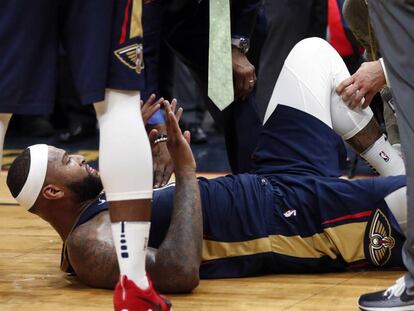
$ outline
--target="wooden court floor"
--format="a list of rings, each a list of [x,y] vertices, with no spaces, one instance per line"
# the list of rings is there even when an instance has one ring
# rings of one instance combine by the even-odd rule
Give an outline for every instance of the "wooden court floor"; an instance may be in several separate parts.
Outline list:
[[[0,311],[7,310],[55,310],[112,310],[112,291],[92,289],[81,284],[74,278],[69,278],[59,271],[61,242],[59,237],[46,223],[19,208],[9,193],[5,184],[6,172],[2,171],[0,178]],[[199,286],[191,295],[172,295],[168,297],[173,301],[175,311],[203,310],[250,310],[357,310],[357,298],[361,293],[382,289],[392,284],[404,272],[374,272],[356,272],[314,275],[276,275],[242,279],[212,280],[202,280]]]

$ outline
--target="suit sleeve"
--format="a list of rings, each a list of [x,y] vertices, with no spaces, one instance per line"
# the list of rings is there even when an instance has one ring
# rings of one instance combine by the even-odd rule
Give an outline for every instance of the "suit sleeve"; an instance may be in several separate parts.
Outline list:
[[[256,19],[257,14],[261,4],[261,0],[233,0],[231,11],[231,27],[232,37],[245,37],[250,38]]]

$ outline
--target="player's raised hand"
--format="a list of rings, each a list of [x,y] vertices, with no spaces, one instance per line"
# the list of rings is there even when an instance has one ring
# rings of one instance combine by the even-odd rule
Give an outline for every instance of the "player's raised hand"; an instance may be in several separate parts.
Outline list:
[[[152,93],[145,103],[141,100],[140,105],[141,103],[141,112],[143,120],[145,125],[147,125],[148,120],[159,110],[164,100],[162,97],[157,100],[156,99],[156,95]]]
[[[168,101],[164,101],[164,105],[166,113],[166,122],[168,139],[167,142],[167,146],[174,164],[175,168],[175,172],[176,176],[189,173],[194,174],[196,170],[196,165],[190,145],[190,132],[188,131],[182,132],[178,124],[178,122],[181,117],[183,110],[180,108],[176,109],[177,102],[174,99],[171,103],[171,105]]]
[[[152,149],[153,165],[153,184],[154,188],[158,188],[167,184],[174,170],[174,166],[166,145],[166,140],[158,139],[166,134],[166,124],[147,124],[148,121],[159,109],[164,100],[162,97],[157,100],[155,94],[152,94],[144,104],[141,100],[141,109],[143,120],[149,133],[149,137]]]

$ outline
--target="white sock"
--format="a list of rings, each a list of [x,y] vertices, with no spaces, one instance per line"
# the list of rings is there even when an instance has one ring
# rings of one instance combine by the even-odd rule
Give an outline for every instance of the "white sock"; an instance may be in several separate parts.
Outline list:
[[[404,162],[401,156],[398,151],[393,148],[383,134],[374,144],[360,155],[382,176],[388,176],[401,175],[405,174],[405,167]]]
[[[150,222],[117,222],[111,224],[114,243],[116,250],[121,275],[125,275],[139,287],[143,289],[147,289],[149,285],[145,270],[145,259],[150,227]]]

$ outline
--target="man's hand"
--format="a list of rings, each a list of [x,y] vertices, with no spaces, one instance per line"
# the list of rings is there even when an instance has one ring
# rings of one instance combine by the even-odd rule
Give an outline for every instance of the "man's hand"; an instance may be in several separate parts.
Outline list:
[[[348,104],[351,109],[361,106],[364,109],[369,106],[375,94],[381,90],[386,84],[384,73],[380,61],[373,61],[371,62],[364,62],[360,67],[355,74],[341,82],[337,87],[336,91],[342,98],[344,102]]]
[[[179,108],[176,112],[176,105],[173,101],[171,104],[167,101],[164,101],[164,105],[166,113],[166,122],[168,138],[167,142],[167,146],[174,164],[175,168],[175,176],[180,175],[195,174],[196,169],[196,165],[190,145],[190,131],[185,131],[183,135],[178,124],[178,122],[182,114],[182,108]]]
[[[167,134],[166,124],[158,124],[156,125],[147,125],[147,129],[150,134],[154,130],[156,130],[156,136],[154,137],[150,136],[150,139],[152,148],[153,164],[154,184],[154,188],[158,188],[163,186],[167,184],[174,170],[174,165],[170,155],[165,141],[154,143],[155,140],[159,134]]]
[[[159,110],[161,105],[165,101],[162,97],[156,101],[156,94],[152,94],[144,104],[141,100],[141,111],[144,123],[146,126],[149,133],[153,130],[156,130],[156,137],[150,137],[150,140],[152,148],[153,164],[154,184],[154,188],[158,188],[163,186],[167,184],[174,170],[174,166],[166,145],[166,142],[160,142],[155,145],[154,141],[159,134],[166,134],[166,125],[162,124],[148,125],[147,123],[150,118]]]
[[[152,93],[145,103],[141,100],[140,105],[141,103],[141,112],[143,120],[145,125],[147,125],[148,120],[159,110],[161,105],[164,100],[164,98],[159,98],[156,102],[156,95]]]
[[[246,97],[253,91],[256,80],[255,67],[250,63],[245,54],[244,54],[236,47],[232,46],[232,59],[234,79],[235,99],[242,98]]]

